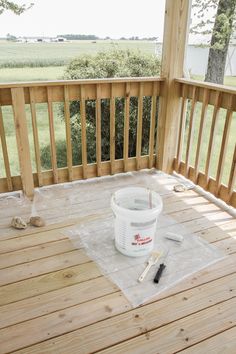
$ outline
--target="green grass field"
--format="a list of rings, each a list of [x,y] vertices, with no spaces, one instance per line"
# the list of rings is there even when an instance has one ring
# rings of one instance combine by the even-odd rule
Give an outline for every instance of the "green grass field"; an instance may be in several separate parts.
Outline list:
[[[0,68],[0,82],[4,83],[9,82],[35,81],[47,81],[61,79],[63,75],[65,68],[65,66],[50,66],[48,67],[38,67],[32,68],[34,67],[27,68],[29,67],[17,68]]]
[[[224,85],[228,86],[232,86],[236,87],[236,77],[234,76],[225,76],[224,81]],[[204,77],[199,75],[194,75],[193,74],[192,79],[202,81],[204,81]]]
[[[139,50],[146,53],[155,53],[156,44],[151,41],[105,40],[97,40],[96,42],[83,40],[81,41],[76,41],[61,43],[23,43],[0,41],[0,67],[12,67],[19,66],[17,67],[32,66],[36,67],[45,66],[54,66],[65,65],[72,59],[82,54],[95,54],[100,51],[108,51],[112,49],[122,49]]]

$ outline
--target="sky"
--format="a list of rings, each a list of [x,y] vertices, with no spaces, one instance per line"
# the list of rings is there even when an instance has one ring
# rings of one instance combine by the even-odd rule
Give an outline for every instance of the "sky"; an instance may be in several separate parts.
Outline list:
[[[4,37],[8,33],[18,36],[55,36],[59,34],[93,34],[103,38],[107,36],[114,38],[137,36],[142,37],[158,37],[158,41],[162,41],[163,33],[165,0],[147,0],[143,1],[133,0],[121,0],[117,1],[107,0],[35,0],[28,1],[26,0],[15,0],[18,4],[34,2],[34,6],[31,9],[19,16],[13,14],[7,11],[1,15],[0,22],[0,37]]]

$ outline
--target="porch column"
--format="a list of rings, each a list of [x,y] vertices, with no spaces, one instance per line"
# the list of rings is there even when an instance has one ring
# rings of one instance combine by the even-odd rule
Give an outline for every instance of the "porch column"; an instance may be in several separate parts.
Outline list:
[[[164,34],[163,39],[162,58],[161,77],[167,78],[161,90],[160,107],[158,121],[157,152],[157,168],[165,172],[170,173],[173,171],[173,160],[176,154],[177,146],[177,138],[179,123],[179,106],[180,100],[178,92],[178,88],[175,84],[174,79],[183,77],[183,70],[185,53],[189,24],[189,16],[191,9],[191,0],[166,0]]]

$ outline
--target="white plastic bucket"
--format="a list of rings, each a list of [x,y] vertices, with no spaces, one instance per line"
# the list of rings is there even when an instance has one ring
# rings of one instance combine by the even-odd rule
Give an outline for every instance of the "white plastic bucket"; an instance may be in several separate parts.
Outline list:
[[[134,257],[143,256],[149,253],[153,248],[158,216],[162,210],[163,205],[161,197],[154,191],[145,188],[137,187],[127,187],[129,188],[124,188],[117,191],[112,195],[111,202],[111,207],[115,216],[115,245],[118,250],[125,255]]]

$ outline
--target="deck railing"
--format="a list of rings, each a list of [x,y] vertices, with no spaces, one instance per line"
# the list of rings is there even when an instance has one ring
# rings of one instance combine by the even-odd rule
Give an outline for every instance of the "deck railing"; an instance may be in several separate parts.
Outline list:
[[[33,194],[34,187],[142,169],[147,168],[157,167],[161,152],[163,148],[160,136],[166,117],[158,116],[159,102],[159,97],[165,98],[164,79],[156,78],[120,78],[114,79],[80,80],[11,84],[0,84],[0,133],[2,153],[3,171],[0,181],[0,192],[5,192],[23,189],[28,196]],[[236,175],[236,150],[235,146],[236,134],[236,90],[232,88],[184,79],[176,79],[175,84],[179,99],[179,112],[174,112],[175,120],[180,122],[177,141],[173,141],[177,153],[173,163],[174,170],[183,175],[232,206],[236,207],[236,193],[235,189]],[[81,143],[78,147],[81,151],[81,164],[76,166],[73,162],[73,147],[71,131],[70,102],[79,102],[79,110],[81,129]],[[50,148],[51,169],[46,170],[42,166],[42,148],[39,137],[38,118],[38,104],[44,104],[47,108],[44,115],[39,119],[48,120],[48,137]],[[64,114],[64,137],[66,144],[66,167],[58,168],[58,161],[56,141],[57,131],[55,127],[55,109],[54,105],[59,103],[64,108],[59,111]],[[9,156],[10,143],[5,132],[8,117],[4,117],[6,107],[12,107],[17,149],[17,156],[19,160],[20,173],[13,175],[11,171],[11,160]],[[94,139],[96,152],[94,162],[88,161],[88,145],[92,141],[88,136],[87,125],[88,121],[87,104],[91,99],[94,103],[94,122],[96,127]],[[117,99],[123,99],[122,125],[122,158],[116,158],[116,147]],[[132,97],[136,97],[137,122],[135,136],[135,153],[131,155],[129,150],[130,126],[130,106]],[[144,97],[150,98],[148,118],[148,148],[143,152]],[[102,132],[105,128],[109,137],[109,157],[104,160],[102,153]],[[104,128],[102,106],[102,100],[109,100],[109,126]]]
[[[236,175],[236,102],[236,89],[208,83],[193,81],[185,79],[176,80],[181,98],[180,107],[180,121],[177,145],[177,155],[174,164],[174,169],[179,173],[183,175],[224,201],[236,208],[236,193],[235,189]]]
[[[32,195],[34,187],[98,176],[111,174],[156,166],[156,155],[155,146],[157,122],[157,104],[163,79],[157,78],[119,78],[117,79],[78,80],[65,81],[9,84],[0,84],[0,133],[4,171],[0,180],[0,192],[5,192],[23,189],[28,196]],[[37,104],[47,104],[47,111],[43,119],[48,120],[48,125],[50,141],[51,170],[44,171],[41,164],[41,148],[39,140],[38,117]],[[78,166],[73,166],[71,132],[70,103],[74,101],[79,101],[80,107],[82,164]],[[66,168],[57,168],[57,158],[54,104],[62,103],[64,115],[67,163]],[[3,116],[5,106],[13,108],[14,124],[20,171],[19,175],[12,175],[9,154],[10,147],[7,141],[4,126],[8,118]],[[95,111],[96,133],[96,163],[88,163],[87,152],[87,144],[89,144],[86,131],[86,107],[88,100],[94,100],[96,107]],[[103,161],[101,151],[102,147],[101,132],[101,124],[102,120],[101,105],[101,100],[109,100],[110,114],[110,127],[106,127],[110,137],[110,161]],[[124,102],[123,159],[116,159],[115,150],[116,98],[123,98]],[[129,113],[131,97],[137,97],[137,120],[136,143],[136,156],[129,157]],[[149,151],[144,157],[142,150],[143,100],[147,95],[150,99],[151,104],[150,115]],[[33,157],[29,136],[29,119],[31,126],[33,139],[34,153]],[[35,166],[35,173],[32,169],[32,161]],[[27,118],[30,111],[30,119]]]

